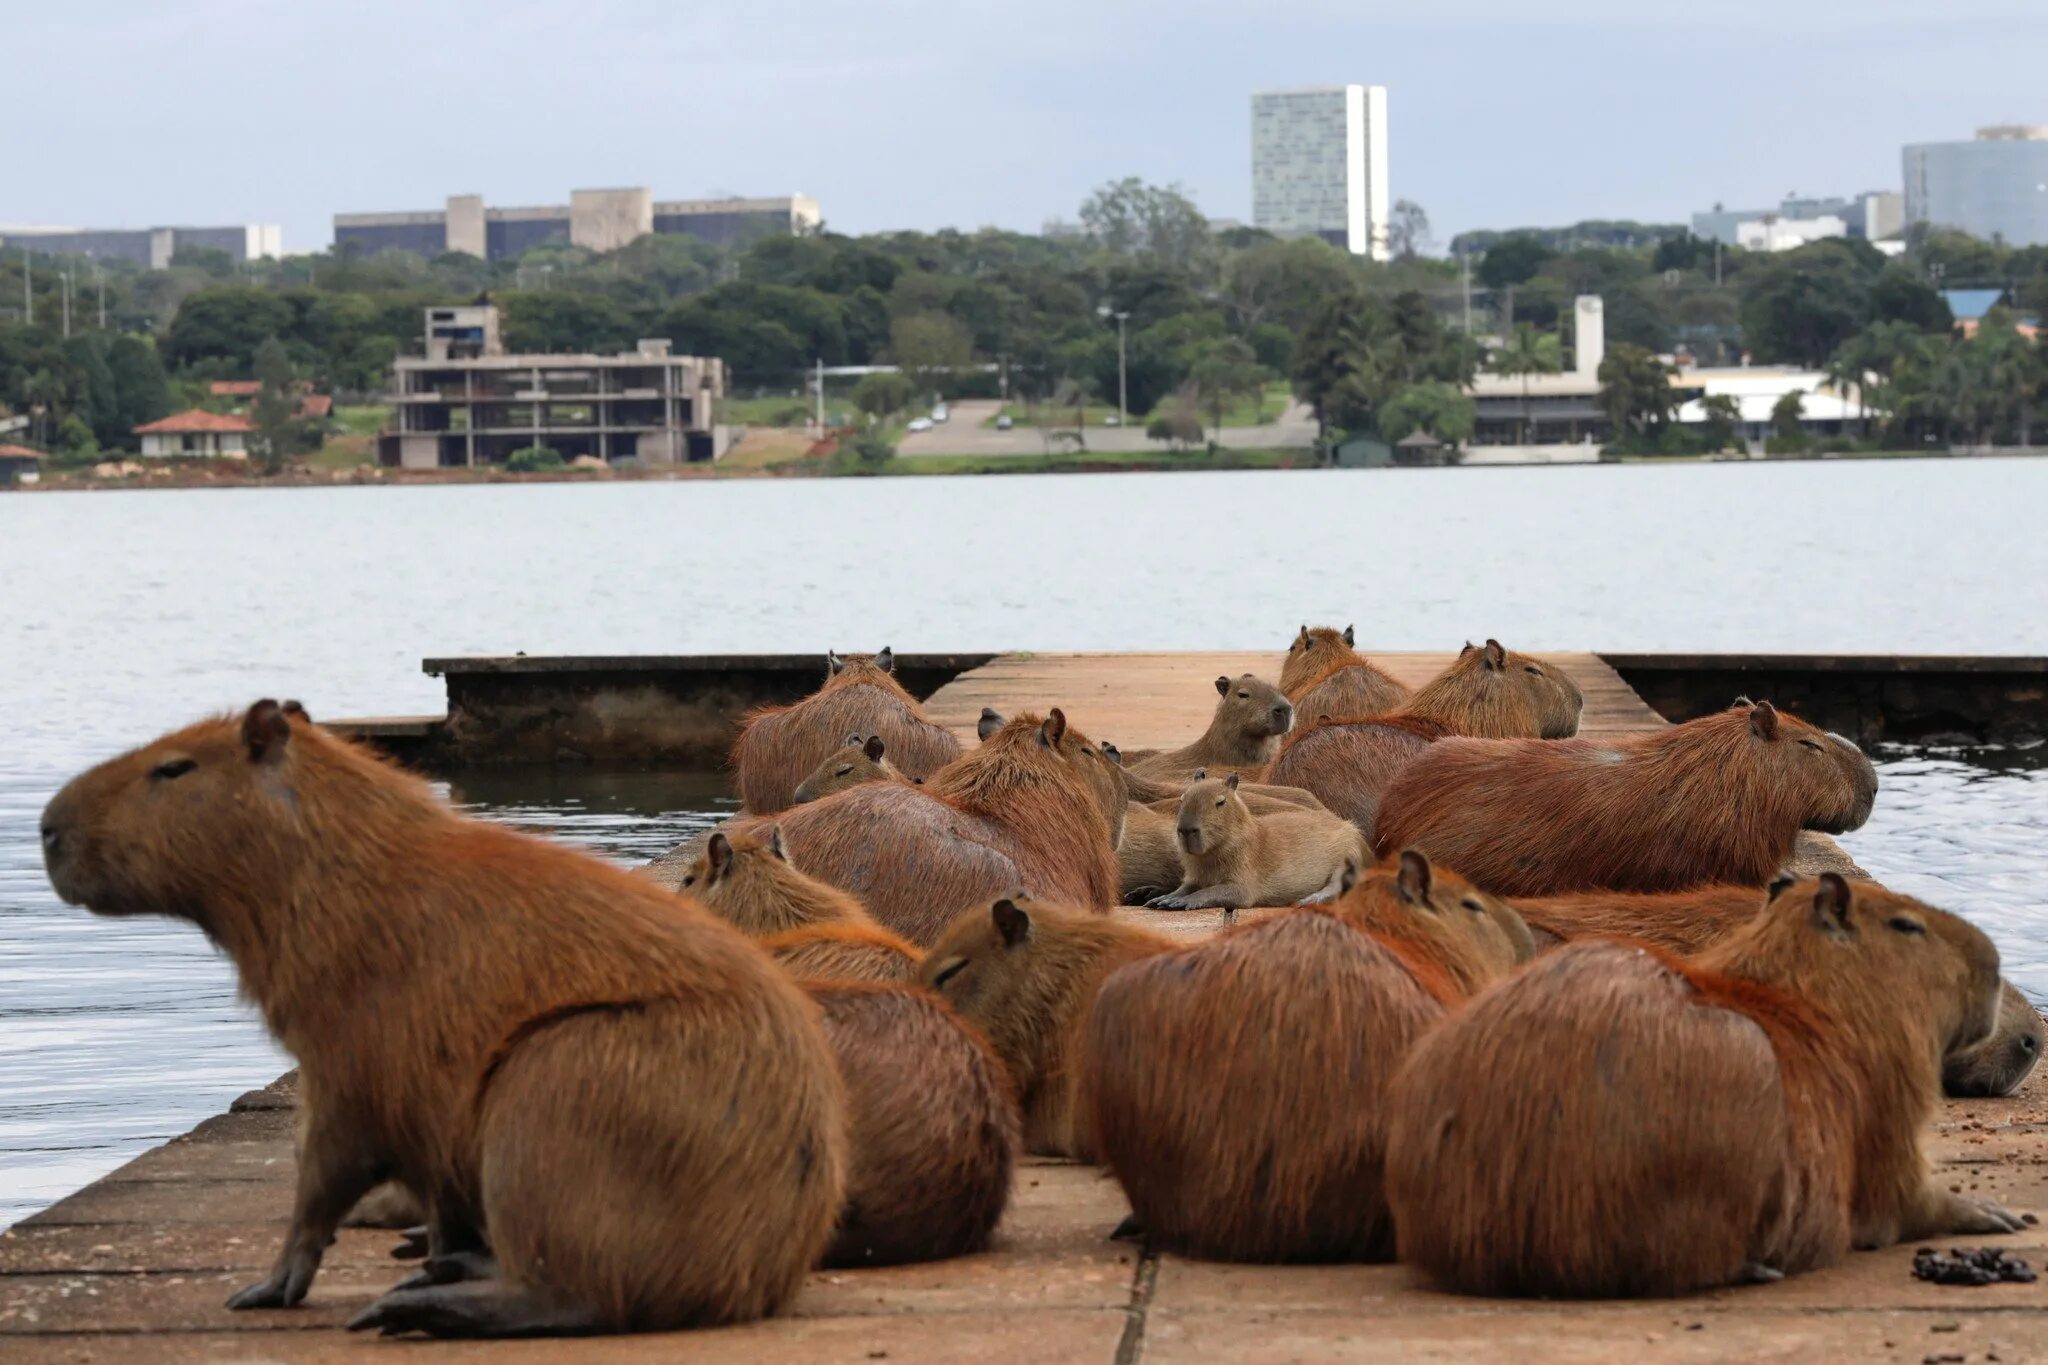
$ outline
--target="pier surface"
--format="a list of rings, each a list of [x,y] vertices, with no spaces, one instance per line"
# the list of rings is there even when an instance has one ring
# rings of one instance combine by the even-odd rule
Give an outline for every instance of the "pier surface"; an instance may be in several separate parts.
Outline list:
[[[772,1321],[707,1332],[573,1342],[426,1343],[361,1340],[339,1325],[411,1268],[389,1259],[394,1233],[344,1229],[302,1309],[229,1314],[223,1299],[267,1271],[283,1235],[291,1201],[293,1092],[288,1077],[0,1235],[0,1359],[8,1362],[417,1360],[422,1361],[941,1361],[1046,1362],[1315,1361],[1364,1358],[1641,1361],[2048,1361],[2048,1281],[1969,1288],[1928,1285],[1911,1277],[1912,1245],[1855,1255],[1843,1266],[1773,1284],[1666,1301],[1571,1303],[1484,1300],[1432,1292],[1402,1266],[1242,1266],[1146,1255],[1106,1236],[1128,1210],[1116,1184],[1091,1166],[1033,1158],[1020,1165],[1014,1199],[991,1252],[927,1265],[815,1274],[788,1314]],[[970,736],[983,705],[1007,713],[1059,704],[1089,735],[1131,748],[1180,745],[1207,724],[1216,675],[1275,674],[1276,653],[1149,655],[1001,655],[939,687],[927,704],[935,719]],[[2048,1083],[2038,1071],[2014,1099],[1945,1102],[1929,1147],[1944,1179],[1964,1192],[2048,1217]],[[1548,655],[1577,678],[1586,695],[1585,734],[1616,735],[1665,723],[1596,655]],[[2048,1271],[2048,1227],[1985,1240]],[[1374,656],[1411,685],[1438,670],[1450,655]],[[1200,933],[1210,916],[1180,915],[1172,927]]]

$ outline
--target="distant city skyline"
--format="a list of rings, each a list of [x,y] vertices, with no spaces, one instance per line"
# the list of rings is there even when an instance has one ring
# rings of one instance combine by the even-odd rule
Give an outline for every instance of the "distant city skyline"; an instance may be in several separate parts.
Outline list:
[[[45,57],[18,63],[9,87],[22,111],[0,200],[0,222],[127,228],[176,223],[279,223],[291,253],[327,245],[335,212],[418,208],[464,191],[501,205],[556,202],[566,186],[652,185],[672,198],[808,193],[836,231],[996,227],[1027,231],[1072,214],[1093,187],[1127,175],[1183,186],[1208,216],[1251,221],[1249,97],[1255,90],[1353,82],[1385,85],[1394,104],[1391,195],[1425,207],[1439,248],[1459,231],[1616,218],[1682,223],[1703,208],[1900,186],[1903,145],[1968,138],[1979,125],[2048,121],[2035,73],[2048,65],[2048,9],[1966,0],[1935,10],[1904,0],[1730,0],[1710,11],[1650,12],[1618,0],[1552,6],[1537,16],[1509,0],[1358,5],[1316,0],[1245,11],[1209,0],[1092,6],[1049,0],[1029,11],[885,0],[843,11],[793,0],[685,9],[653,1],[283,4],[260,0],[104,0],[9,15],[11,47]]]

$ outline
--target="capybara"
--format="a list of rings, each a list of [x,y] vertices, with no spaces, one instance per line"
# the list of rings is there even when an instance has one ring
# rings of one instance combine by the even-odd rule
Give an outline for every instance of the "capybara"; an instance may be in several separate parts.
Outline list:
[[[1197,781],[1186,790],[1177,814],[1176,830],[1182,877],[1174,890],[1147,902],[1155,908],[1179,910],[1219,907],[1228,911],[1250,906],[1281,906],[1335,899],[1348,872],[1354,876],[1371,862],[1365,839],[1355,826],[1333,813],[1294,808],[1256,815],[1239,795],[1239,777],[1234,772],[1225,778]]]
[[[1310,907],[1223,931],[1202,944],[1139,961],[1112,974],[1100,990],[1087,1035],[1084,1094],[1101,1157],[1130,1196],[1135,1221],[1155,1248],[1205,1257],[1258,1261],[1385,1259],[1393,1252],[1393,1233],[1382,1189],[1386,1088],[1416,1038],[1459,1001],[1528,956],[1527,937],[1505,931],[1513,913],[1411,852],[1394,867],[1368,871],[1334,905]]]
[[[1584,699],[1577,682],[1562,668],[1539,658],[1507,650],[1495,639],[1487,639],[1482,647],[1467,643],[1451,666],[1411,694],[1401,713],[1439,723],[1447,733],[1485,738],[1569,738],[1577,733]]]
[[[759,940],[760,947],[793,976],[807,980],[847,980],[897,983],[915,981],[924,957],[917,947],[890,931],[871,923],[820,924],[773,934]]]
[[[1090,1008],[1104,978],[1124,964],[1173,948],[1173,941],[1149,930],[1078,909],[1019,897],[1005,897],[984,908],[963,912],[927,954],[919,981],[945,998],[989,1042],[1013,1079],[1023,1116],[1025,1150],[1037,1154],[1093,1159],[1094,1142],[1076,1106],[1079,1053]]]
[[[797,869],[791,862],[778,824],[772,822],[711,833],[702,854],[680,880],[679,888],[750,937],[760,937],[821,924],[872,925],[872,919],[854,897]]]
[[[809,983],[806,988],[823,1009],[824,1032],[834,1051],[847,1092],[850,1145],[844,1214],[822,1263],[832,1267],[882,1265],[958,1256],[983,1250],[1006,1205],[1020,1138],[1019,1117],[1009,1078],[986,1044],[941,999],[911,987],[834,981]]]
[[[1514,903],[1542,949],[1585,937],[1623,937],[1639,939],[1679,957],[1701,951],[1760,912],[1780,884],[1775,881],[1769,893],[1752,887],[1712,885],[1671,893],[1584,892],[1554,897],[1521,899]],[[1988,1037],[1944,1055],[1943,1086],[1946,1094],[1958,1097],[1993,1097],[2013,1094],[2039,1060],[2044,1032],[2042,1017],[2010,981],[2002,984],[1998,1020]]]
[[[1989,1031],[1999,1002],[1998,955],[1988,938],[1962,920],[1905,897],[1831,874],[1782,888],[1764,912],[1688,960],[1622,940],[1569,943],[1479,998],[1420,1041],[1392,1087],[1387,1173],[1401,1256],[1447,1288],[1482,1294],[1615,1297],[1676,1294],[1818,1268],[1859,1249],[1948,1234],[2013,1232],[2020,1219],[1932,1182],[1918,1139],[1939,1094],[1939,1056]]]
[[[1104,912],[1117,903],[1119,882],[1115,846],[1128,806],[1121,773],[1055,707],[1045,719],[1023,714],[1007,722],[981,744],[918,786],[871,782],[786,811],[778,820],[795,866],[857,897],[876,921],[919,944],[930,944],[957,912],[1018,889]]]
[[[887,758],[884,736],[851,734],[838,752],[831,754],[796,786],[791,804],[803,804],[863,782],[882,780],[910,781]]]
[[[1740,707],[1658,731],[1601,741],[1443,739],[1431,745],[1393,779],[1378,813],[1374,840],[1379,850],[1413,846],[1500,896],[1545,896],[1580,890],[1671,891],[1717,882],[1765,885],[1785,862],[1802,827],[1835,834],[1860,827],[1870,813],[1877,789],[1876,769],[1850,741],[1785,715],[1766,702]]]
[[[565,846],[455,814],[420,781],[266,701],[168,735],[79,775],[49,802],[40,826],[49,876],[61,897],[104,914],[162,913],[192,920],[235,962],[243,991],[300,1065],[298,1180],[289,1233],[273,1273],[230,1299],[234,1308],[293,1306],[303,1298],[339,1220],[370,1186],[390,1176],[423,1196],[430,1213],[430,1277],[461,1278],[487,1245],[501,1273],[485,1281],[397,1289],[364,1311],[355,1325],[459,1335],[662,1329],[757,1318],[785,1304],[827,1243],[844,1198],[846,1102],[814,1004],[741,935],[698,905]]]
[[[1248,770],[1250,776],[1267,763],[1293,722],[1293,705],[1273,686],[1247,673],[1235,680],[1219,676],[1214,683],[1220,698],[1208,727],[1194,742],[1176,750],[1125,752],[1123,766],[1136,776],[1156,780],[1186,782],[1197,767],[1218,770],[1229,767]]]
[[[1181,880],[1181,861],[1176,832],[1177,814],[1165,814],[1150,806],[1133,802],[1127,808],[1124,827],[1117,846],[1121,905],[1139,905],[1178,886]]]
[[[1321,717],[1370,716],[1396,710],[1410,697],[1409,689],[1354,650],[1354,630],[1348,625],[1341,634],[1330,627],[1311,628],[1304,624],[1285,657],[1277,685],[1294,705],[1296,729]]]
[[[828,757],[839,751],[847,734],[881,735],[895,766],[908,778],[926,778],[960,755],[960,746],[951,733],[927,720],[919,703],[893,678],[893,653],[886,647],[872,658],[828,654],[828,675],[819,690],[789,706],[763,708],[750,713],[733,748],[731,760],[743,811],[758,815],[779,813],[793,803],[797,786]]]

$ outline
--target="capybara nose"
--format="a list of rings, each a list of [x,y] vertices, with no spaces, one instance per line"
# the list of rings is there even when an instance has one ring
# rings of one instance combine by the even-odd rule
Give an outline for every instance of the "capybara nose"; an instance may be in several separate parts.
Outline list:
[[[1292,706],[1278,705],[1273,708],[1272,714],[1275,730],[1284,731],[1291,727],[1292,717]]]
[[[40,830],[41,841],[46,859],[56,856],[60,850],[62,842],[62,830],[48,823],[43,823]]]

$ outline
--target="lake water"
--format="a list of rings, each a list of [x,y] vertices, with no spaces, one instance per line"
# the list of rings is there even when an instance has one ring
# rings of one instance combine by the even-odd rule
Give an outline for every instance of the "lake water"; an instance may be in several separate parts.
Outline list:
[[[1522,649],[2048,653],[2048,460],[1980,460],[1636,467],[33,494],[0,497],[0,696],[9,702],[10,737],[0,748],[0,1226],[210,1115],[287,1065],[234,994],[232,973],[193,929],[168,923],[102,920],[58,904],[42,875],[35,819],[51,792],[78,768],[198,715],[268,695],[301,697],[318,717],[439,711],[443,693],[418,665],[432,654],[865,650],[1272,648],[1277,654],[1300,621],[1354,622],[1369,648],[1443,648],[1490,634]],[[2036,752],[1887,752],[1876,817],[1844,845],[1890,884],[1970,914],[1999,940],[2010,976],[2048,999],[2040,851],[2048,839],[2048,767]],[[483,812],[639,862],[730,808],[719,789],[698,776],[460,774],[453,795]]]

